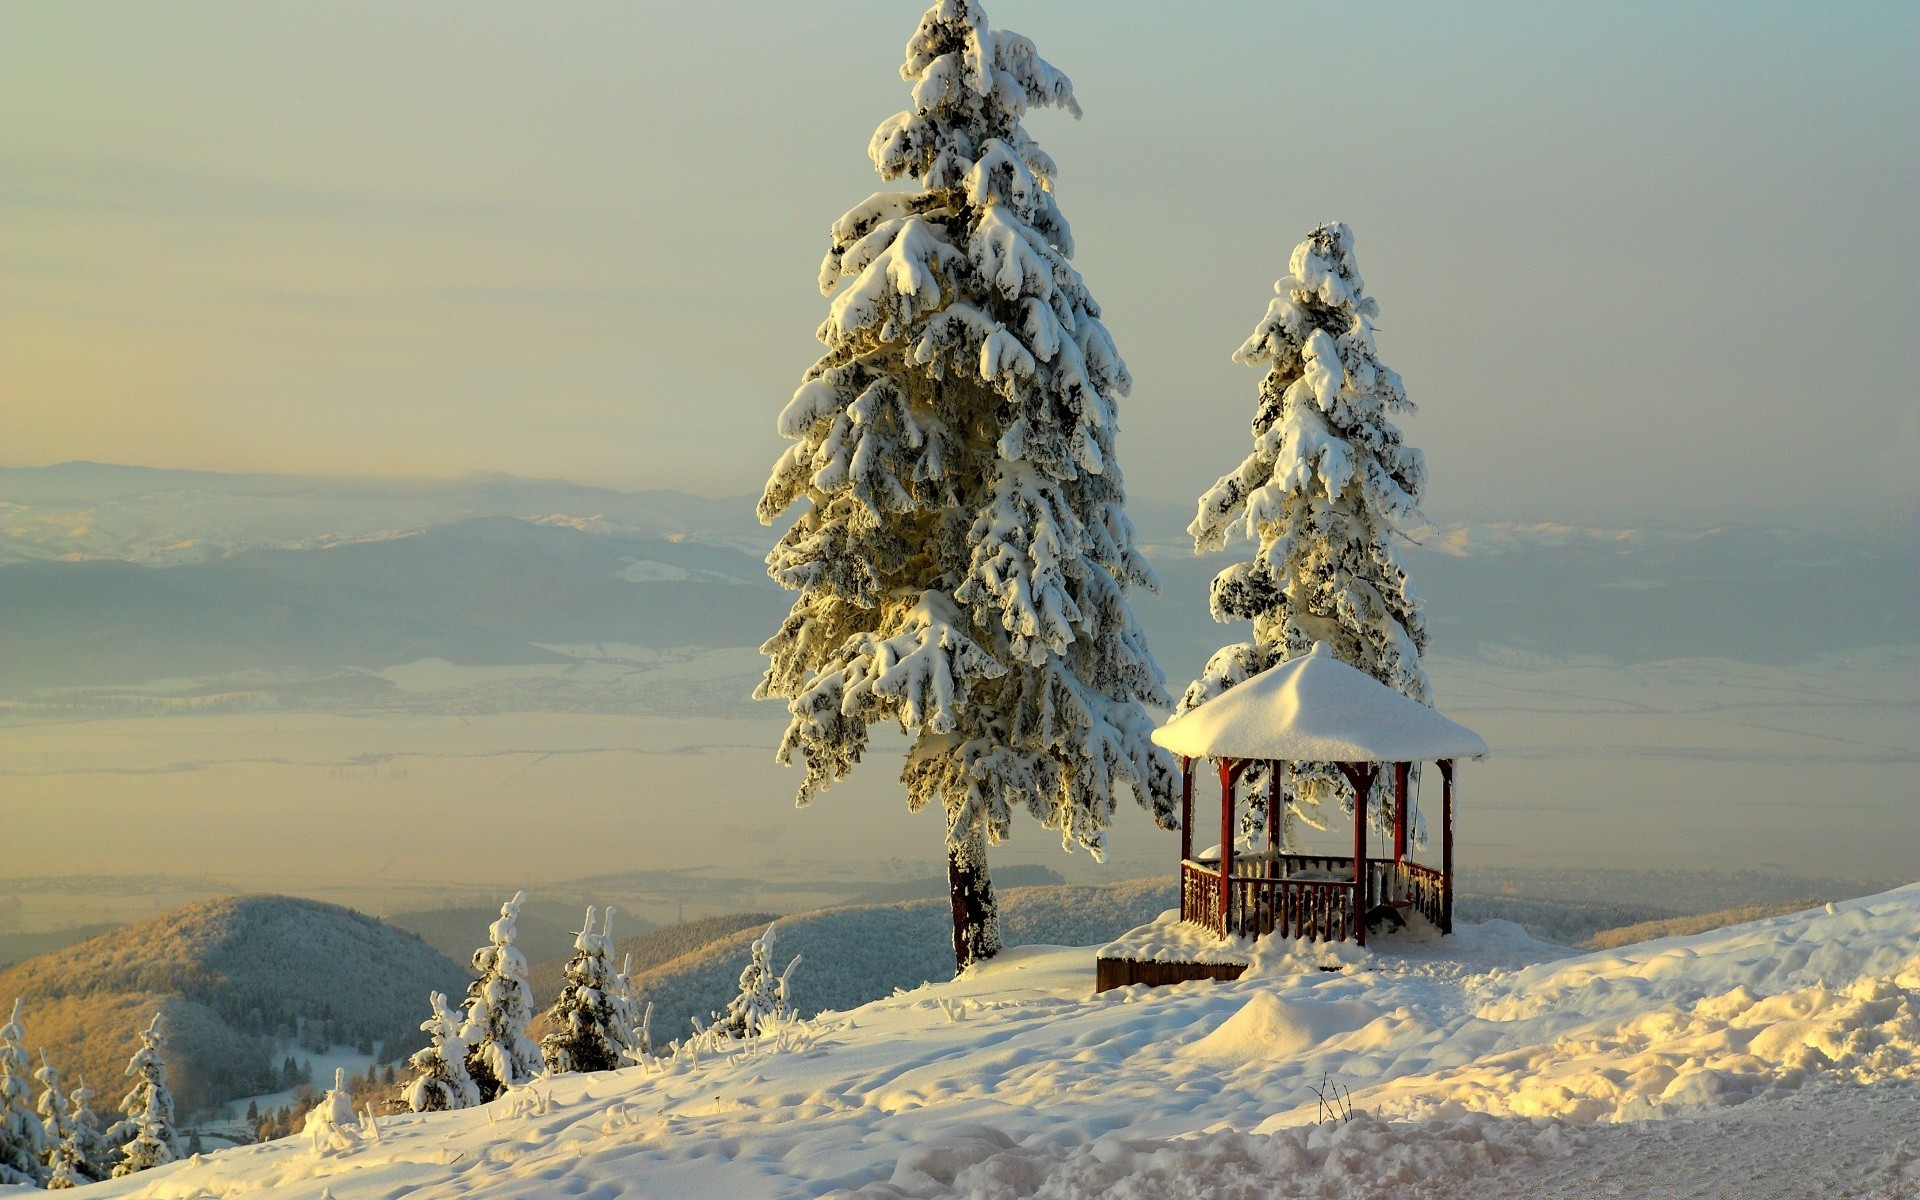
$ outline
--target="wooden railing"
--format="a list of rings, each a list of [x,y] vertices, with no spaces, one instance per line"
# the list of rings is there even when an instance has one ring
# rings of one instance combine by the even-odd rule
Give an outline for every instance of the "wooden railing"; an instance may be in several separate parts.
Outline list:
[[[1190,860],[1182,863],[1182,887],[1181,908],[1182,918],[1211,930],[1222,937],[1226,937],[1226,930],[1222,922],[1223,911],[1220,903],[1220,877],[1217,867],[1211,870]]]
[[[1222,906],[1219,864],[1192,860],[1182,862],[1181,917],[1223,935],[1259,936],[1269,933],[1320,940],[1353,939],[1363,916],[1382,903],[1400,902],[1446,931],[1449,925],[1443,872],[1410,861],[1368,858],[1360,895],[1356,897],[1351,858],[1283,854],[1253,855],[1235,862],[1235,871],[1227,881],[1227,905]]]
[[[1451,933],[1451,915],[1447,900],[1444,874],[1441,870],[1419,864],[1408,862],[1402,864],[1405,869],[1404,898],[1411,902],[1411,906],[1444,932]]]

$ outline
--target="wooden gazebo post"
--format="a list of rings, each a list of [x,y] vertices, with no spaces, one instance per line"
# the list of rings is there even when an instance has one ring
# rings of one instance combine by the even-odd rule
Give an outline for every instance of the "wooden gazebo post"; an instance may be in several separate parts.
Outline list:
[[[1443,778],[1442,805],[1443,844],[1441,924],[1442,934],[1451,934],[1453,921],[1453,760],[1443,759],[1437,763]]]
[[[1219,774],[1221,785],[1221,832],[1219,865],[1220,883],[1219,919],[1222,937],[1228,936],[1230,911],[1230,881],[1234,847],[1233,826],[1233,789],[1235,780],[1244,764],[1223,757],[1219,762]]]
[[[1180,761],[1181,775],[1181,827],[1180,856],[1182,864],[1192,857],[1192,830],[1193,814],[1192,757],[1182,756]]]

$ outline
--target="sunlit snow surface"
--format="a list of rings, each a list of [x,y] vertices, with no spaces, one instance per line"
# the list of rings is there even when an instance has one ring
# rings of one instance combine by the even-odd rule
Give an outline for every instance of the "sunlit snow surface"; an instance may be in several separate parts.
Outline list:
[[[818,1019],[807,1048],[540,1082],[484,1110],[386,1119],[353,1149],[318,1153],[297,1139],[219,1154],[102,1186],[99,1195],[363,1197],[716,1197],[793,1196],[931,1197],[1584,1195],[1612,1191],[1589,1173],[1639,1172],[1648,1182],[1628,1194],[1801,1195],[1838,1180],[1858,1195],[1910,1196],[1920,1180],[1920,1091],[1920,886],[1711,933],[1574,956],[1501,922],[1466,927],[1454,938],[1387,939],[1328,971],[1321,956],[1265,945],[1245,980],[1092,994],[1093,949],[1015,949],[963,978]],[[1312,1090],[1327,1075],[1351,1091],[1354,1121],[1321,1126]]]

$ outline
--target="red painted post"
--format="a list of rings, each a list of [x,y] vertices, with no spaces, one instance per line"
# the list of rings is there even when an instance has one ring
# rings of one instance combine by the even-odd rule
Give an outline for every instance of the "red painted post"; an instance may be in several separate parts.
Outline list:
[[[1443,778],[1442,805],[1443,842],[1441,928],[1443,934],[1451,934],[1453,919],[1453,764],[1452,760],[1441,760],[1437,763]]]
[[[1394,858],[1397,864],[1406,858],[1408,843],[1408,815],[1407,811],[1409,784],[1410,763],[1394,763],[1395,776]]]
[[[1221,784],[1221,831],[1219,868],[1220,874],[1220,924],[1223,936],[1231,936],[1228,920],[1230,915],[1230,880],[1233,852],[1233,789],[1236,773],[1230,760],[1222,758],[1219,762],[1219,773]]]
[[[1180,759],[1181,773],[1181,817],[1180,856],[1182,863],[1192,857],[1193,792],[1192,773],[1192,757],[1184,756]]]
[[[1366,853],[1367,849],[1366,825],[1368,799],[1377,769],[1371,764],[1343,764],[1343,769],[1355,789],[1354,844],[1354,898],[1355,916],[1354,939],[1358,945],[1365,945],[1367,901],[1366,875],[1367,871]]]
[[[1281,780],[1284,764],[1272,761],[1267,763],[1268,771],[1268,788],[1266,818],[1267,842],[1269,857],[1265,874],[1268,879],[1278,878],[1280,868],[1278,853],[1280,846],[1280,825],[1282,805]]]

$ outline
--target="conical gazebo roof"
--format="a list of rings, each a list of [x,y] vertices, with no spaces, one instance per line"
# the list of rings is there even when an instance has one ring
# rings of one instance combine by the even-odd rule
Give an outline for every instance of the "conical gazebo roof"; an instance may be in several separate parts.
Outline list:
[[[1308,654],[1277,664],[1162,726],[1152,734],[1154,742],[1175,754],[1188,757],[1313,762],[1407,762],[1486,757],[1489,748],[1478,734],[1343,662],[1322,641]]]

